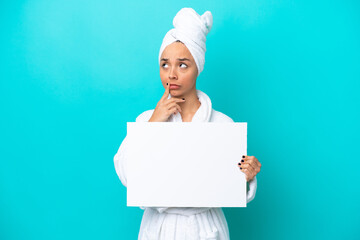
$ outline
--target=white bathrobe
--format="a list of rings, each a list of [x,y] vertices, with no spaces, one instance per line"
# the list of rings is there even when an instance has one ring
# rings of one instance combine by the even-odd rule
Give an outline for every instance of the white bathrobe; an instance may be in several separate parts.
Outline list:
[[[226,240],[230,239],[228,227],[222,208],[212,208],[156,207],[139,207],[145,210],[141,223],[138,240]],[[191,122],[234,122],[231,118],[224,114],[213,109],[210,98],[203,92],[197,89],[197,94],[201,105],[193,117]],[[126,136],[114,157],[114,161],[116,172],[124,186],[127,187],[126,168]],[[255,196],[257,185],[256,176],[249,182],[249,186],[247,194],[247,203],[251,201]],[[147,110],[139,115],[136,119],[136,122],[147,122],[150,118],[154,110]],[[170,116],[168,122],[182,122],[181,114],[177,113]],[[241,156],[239,156],[239,161],[241,160]]]

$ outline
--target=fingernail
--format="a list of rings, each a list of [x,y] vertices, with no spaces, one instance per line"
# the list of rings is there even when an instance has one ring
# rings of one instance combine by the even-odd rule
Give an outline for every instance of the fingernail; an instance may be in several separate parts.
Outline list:
[[[245,155],[243,155],[242,158],[245,158]]]
[[[244,160],[241,160],[241,162],[244,162]]]
[[[238,163],[238,165],[241,165],[241,163]]]

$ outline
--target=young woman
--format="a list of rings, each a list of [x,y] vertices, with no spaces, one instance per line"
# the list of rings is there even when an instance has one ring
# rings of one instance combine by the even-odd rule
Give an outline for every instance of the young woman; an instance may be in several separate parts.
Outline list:
[[[204,66],[206,49],[205,45],[206,37],[212,26],[212,14],[208,11],[201,16],[190,8],[183,8],[178,12],[173,21],[174,27],[165,36],[159,54],[160,76],[165,92],[158,102],[155,109],[145,111],[136,118],[136,122],[234,122],[231,118],[220,112],[213,109],[210,98],[203,92],[196,88],[196,80]],[[145,210],[142,220],[138,240],[176,240],[199,239],[226,240],[230,239],[228,227],[222,208],[183,208],[171,207],[167,208],[157,207],[140,207]],[[251,201],[255,196],[257,184],[256,176],[262,166],[254,156],[239,156],[238,168],[245,174],[248,183],[247,202]],[[126,188],[126,150],[127,140],[126,136],[114,158],[115,169],[122,183]]]

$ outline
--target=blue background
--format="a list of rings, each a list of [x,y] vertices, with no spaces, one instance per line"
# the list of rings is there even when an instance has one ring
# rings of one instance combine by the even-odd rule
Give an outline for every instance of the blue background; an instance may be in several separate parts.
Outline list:
[[[0,8],[0,202],[0,239],[136,239],[143,211],[139,208],[126,207],[126,191],[115,173],[113,157],[126,134],[126,122],[131,122],[142,112],[155,107],[164,90],[159,78],[158,53],[164,35],[172,26],[172,19],[182,7],[191,7],[201,14],[208,10],[213,13],[214,25],[208,36],[205,68],[197,80],[197,88],[209,95],[214,109],[223,112],[238,122],[248,121],[248,154],[256,156],[263,165],[258,177],[258,189],[256,197],[246,208],[224,208],[232,239],[360,239],[360,209],[359,164],[360,16],[360,5],[358,1],[267,1],[173,1],[107,1],[34,0],[29,1],[0,1]]]

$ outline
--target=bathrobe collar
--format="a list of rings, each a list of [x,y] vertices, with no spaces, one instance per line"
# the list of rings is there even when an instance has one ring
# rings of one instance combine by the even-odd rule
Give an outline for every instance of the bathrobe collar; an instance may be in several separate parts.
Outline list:
[[[199,108],[192,118],[192,122],[209,122],[211,117],[212,109],[212,104],[210,99],[207,94],[206,94],[200,90],[196,90],[198,98],[201,103],[201,104]],[[182,118],[180,113],[176,113],[178,114],[171,114],[168,121],[171,122],[182,122]],[[168,99],[171,98],[171,94],[169,94]]]

